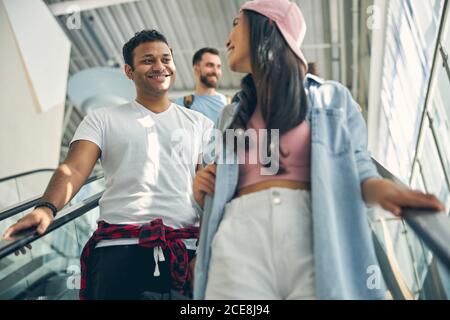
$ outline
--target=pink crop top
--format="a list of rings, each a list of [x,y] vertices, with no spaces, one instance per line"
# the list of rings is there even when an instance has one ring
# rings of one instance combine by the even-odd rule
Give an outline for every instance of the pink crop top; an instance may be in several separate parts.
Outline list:
[[[240,164],[239,173],[239,190],[246,187],[262,182],[274,180],[285,180],[304,183],[310,182],[310,163],[311,133],[309,123],[305,121],[280,137],[281,150],[286,157],[280,155],[281,159],[280,163],[283,167],[285,172],[278,175],[266,175],[271,172],[261,164],[261,155],[258,151],[257,164],[250,164],[250,162],[255,162],[256,157],[255,152],[260,149],[259,144],[259,129],[265,129],[265,125],[260,110],[257,109],[249,121],[247,129],[254,129],[258,132],[257,137],[257,141],[254,141],[255,136],[249,135],[250,143],[249,149],[245,154],[245,164]],[[243,161],[244,154],[240,154],[240,160]],[[264,149],[259,152],[266,154]]]

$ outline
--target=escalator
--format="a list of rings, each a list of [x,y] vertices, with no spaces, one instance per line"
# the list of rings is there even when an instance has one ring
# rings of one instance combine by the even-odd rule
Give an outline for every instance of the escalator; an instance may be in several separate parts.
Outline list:
[[[82,247],[95,229],[98,216],[98,203],[105,186],[103,175],[93,175],[86,182],[79,192],[64,209],[60,211],[44,237],[30,239],[34,236],[34,231],[19,235],[12,244],[2,240],[0,246],[2,250],[0,261],[0,299],[40,300],[38,299],[69,300],[78,298],[79,277],[79,257],[81,253]],[[36,196],[13,206],[7,208],[0,212],[0,233],[24,215],[30,212],[42,196]],[[20,245],[25,242],[31,243],[34,248],[25,255],[15,256],[11,244]]]
[[[403,208],[403,219],[395,217],[379,208],[369,210],[369,222],[373,232],[374,244],[385,282],[393,299],[400,300],[445,300],[450,299],[450,219],[447,212],[446,214],[433,212],[428,210],[411,208]],[[400,185],[404,184],[374,159],[378,171],[383,178],[391,180]]]
[[[63,209],[44,235],[40,236],[31,231],[18,235],[14,241],[0,240],[0,299],[49,300],[67,300],[78,299],[80,275],[79,258],[84,245],[96,227],[96,220],[98,216],[98,202],[103,192],[104,185],[100,183],[97,188],[90,189],[72,204]],[[369,222],[373,232],[375,250],[380,264],[382,281],[386,284],[388,298],[396,300],[450,299],[450,221],[448,215],[410,208],[404,210],[404,219],[394,218],[379,209],[370,209]],[[14,252],[26,244],[32,244],[33,248],[26,256],[15,256]],[[396,180],[385,168],[378,164],[379,171],[385,178]],[[16,213],[11,218],[17,219],[20,213]],[[2,234],[5,228],[0,228]]]

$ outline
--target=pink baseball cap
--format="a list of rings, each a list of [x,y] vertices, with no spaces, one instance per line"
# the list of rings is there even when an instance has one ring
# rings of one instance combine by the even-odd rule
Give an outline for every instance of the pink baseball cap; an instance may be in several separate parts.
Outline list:
[[[246,2],[242,5],[241,10],[248,10],[256,12],[270,19],[275,23],[291,49],[297,56],[300,59],[307,71],[308,69],[308,64],[300,48],[304,40],[306,32],[306,25],[303,14],[298,6],[293,2],[286,0],[254,0]]]

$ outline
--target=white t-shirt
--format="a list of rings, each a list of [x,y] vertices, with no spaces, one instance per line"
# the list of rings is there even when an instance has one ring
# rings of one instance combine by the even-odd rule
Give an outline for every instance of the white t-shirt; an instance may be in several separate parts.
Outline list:
[[[85,140],[95,143],[101,150],[101,164],[105,175],[106,189],[99,203],[100,212],[99,220],[112,224],[144,224],[161,217],[165,225],[178,229],[198,224],[199,217],[194,208],[192,193],[192,184],[200,154],[207,144],[212,132],[213,122],[198,112],[173,104],[164,112],[157,114],[152,112],[135,101],[124,105],[96,110],[86,116],[79,126],[71,142]],[[109,243],[120,244],[138,243],[136,239],[103,241],[101,246]]]

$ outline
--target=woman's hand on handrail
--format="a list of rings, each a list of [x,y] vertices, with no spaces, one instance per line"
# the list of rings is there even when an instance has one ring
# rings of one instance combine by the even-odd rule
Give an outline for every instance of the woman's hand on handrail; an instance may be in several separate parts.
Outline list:
[[[371,178],[365,181],[362,185],[363,196],[367,204],[378,204],[384,209],[392,213],[396,216],[401,216],[402,212],[402,208],[425,208],[440,212],[444,212],[446,209],[444,205],[435,195],[423,193],[424,192],[409,189],[386,179]]]

